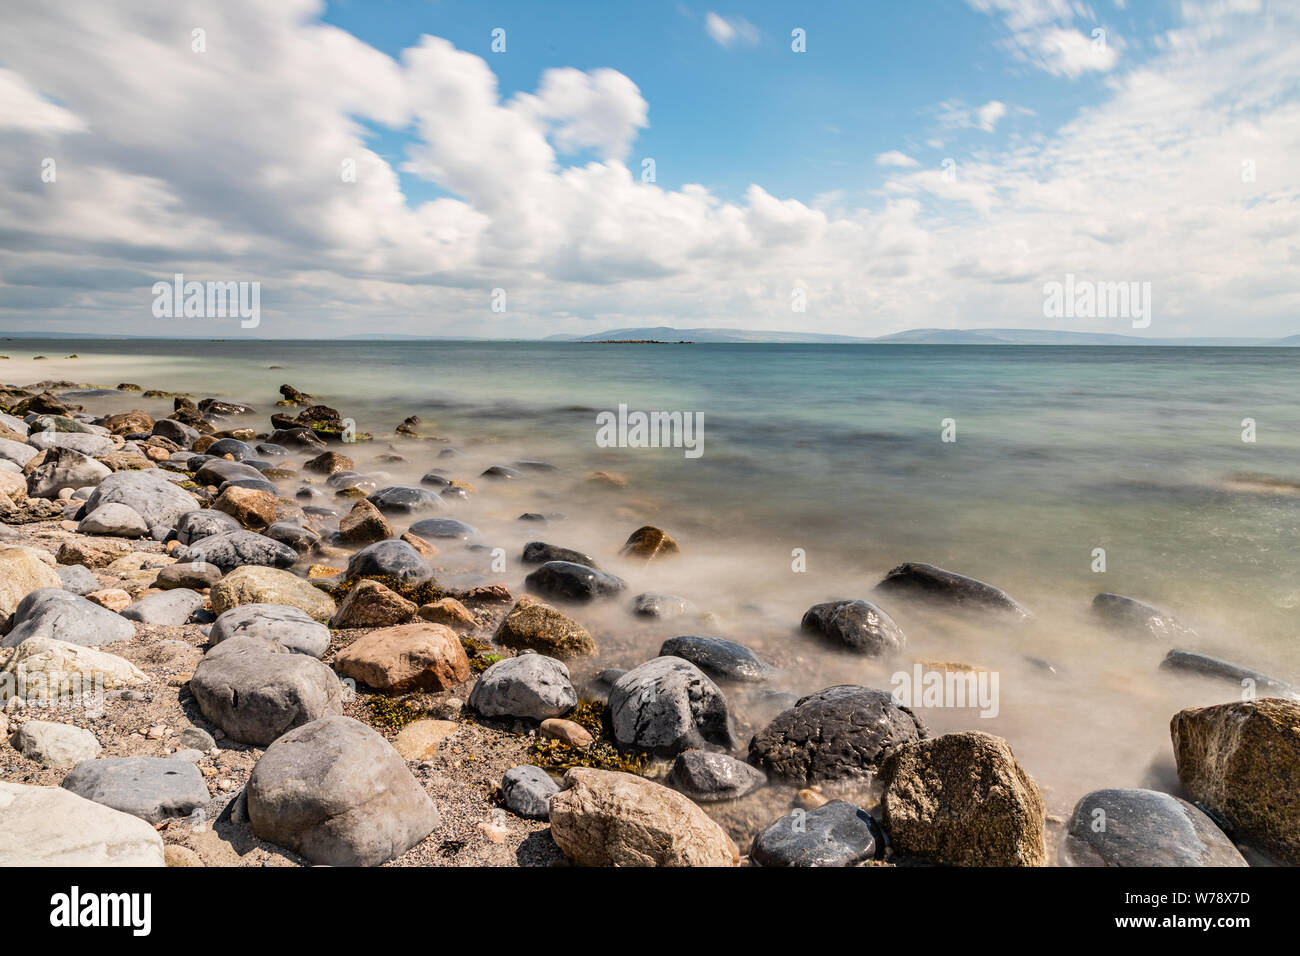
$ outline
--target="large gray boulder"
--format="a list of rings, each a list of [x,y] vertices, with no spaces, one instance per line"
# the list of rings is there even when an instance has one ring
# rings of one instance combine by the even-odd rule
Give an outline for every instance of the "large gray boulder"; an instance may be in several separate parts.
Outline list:
[[[54,498],[64,489],[74,490],[84,487],[97,485],[113,472],[108,467],[95,459],[70,448],[56,448],[48,453],[45,459],[27,478],[27,492],[31,497]]]
[[[330,715],[288,732],[269,747],[253,769],[247,789],[248,815],[255,833],[263,839],[295,851],[314,863],[332,866],[376,866],[397,857],[426,837],[441,822],[436,806],[410,772],[404,760],[382,736],[352,718]]]
[[[150,824],[138,818],[85,799],[59,787],[31,786],[0,781],[0,867],[109,867],[164,866],[163,840]]]
[[[561,789],[558,784],[543,768],[532,765],[519,765],[508,770],[503,776],[501,786],[502,799],[507,809],[521,817],[544,820],[548,818],[550,798]]]
[[[63,780],[62,787],[89,800],[156,824],[170,818],[187,817],[210,800],[210,796],[202,774],[193,763],[173,758],[135,756],[81,761]]]
[[[0,643],[4,647],[14,647],[30,637],[46,637],[76,645],[92,647],[131,639],[134,635],[134,625],[123,617],[84,598],[60,588],[41,588],[30,593],[19,603],[11,619],[12,629]]]
[[[208,563],[227,573],[241,566],[262,566],[283,569],[291,567],[298,559],[297,552],[286,545],[253,531],[240,530],[210,535],[199,539],[193,544],[176,548],[174,554],[178,561],[184,563]]]
[[[843,800],[835,800],[810,811],[798,811],[779,818],[762,831],[755,840],[751,852],[752,861],[763,867],[839,867],[852,866],[881,855],[884,848],[884,838],[879,826],[864,810]]]
[[[1162,792],[1138,789],[1108,789],[1090,792],[1078,802],[1071,817],[1062,850],[1062,863],[1074,866],[1147,867],[1156,866],[1192,867],[1248,865],[1233,843],[1207,815],[1186,801]]]
[[[158,527],[173,528],[182,515],[198,508],[198,503],[192,495],[172,482],[157,469],[116,472],[101,481],[86,503],[85,513],[89,515],[103,505],[111,503],[125,504],[140,514],[152,529]]]
[[[562,662],[539,654],[527,653],[516,657],[503,659],[484,671],[470,693],[468,703],[471,708],[488,717],[507,716],[540,720],[566,715],[578,702],[577,694],[571,682],[569,669]]]
[[[433,568],[408,542],[397,540],[383,540],[361,549],[352,556],[346,567],[346,577],[350,579],[360,577],[393,577],[406,584],[420,584],[433,578]]]
[[[879,592],[903,597],[957,610],[990,610],[1007,612],[1022,619],[1029,617],[1029,611],[1001,589],[973,578],[923,563],[909,562],[891,569],[875,589]]]
[[[691,748],[718,747],[732,750],[737,744],[726,700],[720,688],[692,663],[678,657],[657,657],[623,674],[610,690],[608,710],[615,738],[619,745],[662,755],[672,755]]]
[[[203,538],[213,535],[241,530],[240,524],[231,515],[213,509],[199,508],[182,515],[175,527],[178,539],[182,545],[191,545]]]
[[[767,782],[765,773],[726,754],[694,749],[679,754],[668,776],[669,784],[697,802],[714,802],[737,799],[764,786]]]
[[[237,741],[264,747],[289,730],[323,717],[342,713],[342,686],[333,671],[319,661],[304,655],[292,653],[282,646],[261,637],[232,637],[212,648],[198,664],[190,681],[190,689],[204,716]]]
[[[752,738],[749,747],[749,761],[789,782],[804,784],[870,775],[889,752],[897,746],[923,738],[926,732],[920,720],[889,693],[854,685],[837,685],[797,700],[795,706],[777,715],[766,727]]]
[[[845,600],[814,605],[803,616],[801,625],[804,630],[822,635],[837,645],[868,656],[881,656],[900,651],[907,642],[901,629],[887,613],[872,603],[862,600]]]
[[[208,636],[209,645],[214,646],[236,636],[258,637],[277,643],[294,653],[320,658],[324,655],[330,644],[330,630],[297,607],[275,604],[253,603],[238,606],[223,612],[212,626]]]
[[[131,507],[118,503],[108,503],[87,514],[78,524],[77,531],[82,534],[105,535],[129,538],[137,538],[145,536],[149,533],[149,528],[143,517]],[[99,482],[89,482],[94,485]]]
[[[108,454],[115,450],[116,445],[110,438],[92,434],[42,431],[28,436],[28,444],[39,450],[56,449],[69,449],[91,458]]]
[[[62,583],[63,589],[75,595],[83,596],[94,591],[99,590],[102,586],[95,575],[86,566],[79,565],[61,565],[54,568]]]
[[[120,613],[123,618],[141,623],[158,626],[177,626],[185,624],[196,611],[204,605],[206,599],[194,590],[177,588],[152,594],[133,603]]]
[[[21,467],[25,465],[39,453],[36,448],[28,444],[0,438],[0,457],[13,462]]]

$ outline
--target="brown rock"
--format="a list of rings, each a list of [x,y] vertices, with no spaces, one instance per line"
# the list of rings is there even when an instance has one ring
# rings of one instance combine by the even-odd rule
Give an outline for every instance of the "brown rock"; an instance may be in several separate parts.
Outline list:
[[[459,723],[449,720],[418,720],[404,727],[393,741],[393,747],[408,762],[429,759],[436,753],[442,741],[459,729]]]
[[[1264,698],[1182,710],[1171,720],[1171,733],[1180,781],[1194,800],[1208,807],[1231,827],[1235,838],[1254,844],[1289,865],[1300,865],[1300,702],[1279,698]]]
[[[423,538],[408,531],[399,536],[401,540],[409,544],[423,557],[427,560],[435,556],[439,553],[439,549],[434,545]]]
[[[335,656],[334,667],[338,672],[380,691],[401,693],[416,689],[445,690],[464,682],[470,677],[469,661],[460,640],[450,628],[433,623],[417,623],[374,631],[364,636]]]
[[[465,606],[495,605],[508,604],[513,600],[511,593],[505,585],[500,583],[475,587],[458,594],[458,598]]]
[[[680,549],[676,541],[663,530],[653,526],[643,526],[629,536],[620,553],[623,556],[649,559],[679,553]]]
[[[733,842],[716,822],[687,797],[648,779],[626,773],[587,768],[572,768],[564,775],[564,789],[552,796],[550,806],[551,834],[559,848],[576,863],[589,866],[705,866],[728,867],[739,864],[739,855]]]
[[[313,564],[308,567],[307,572],[307,578],[331,577],[343,573],[343,569],[333,567],[321,564]]]
[[[579,724],[573,721],[561,718],[549,718],[542,721],[539,727],[539,733],[544,737],[555,739],[576,747],[586,747],[591,745],[594,741],[592,734]]]
[[[303,466],[304,470],[325,475],[331,475],[339,471],[355,469],[355,463],[350,457],[331,451],[326,451],[305,462]]]
[[[1007,741],[984,732],[963,732],[902,744],[887,755],[881,766],[880,780],[884,788],[881,801],[884,827],[896,852],[950,866],[1043,866],[1047,860],[1044,835],[1045,809],[1038,787],[1015,759]]]
[[[109,588],[91,592],[85,595],[88,600],[111,611],[120,612],[134,602],[131,596],[125,589]]]
[[[457,630],[474,629],[477,625],[477,621],[469,610],[460,602],[452,598],[443,598],[438,601],[419,607],[418,616],[423,619],[435,623],[442,624]]]
[[[79,564],[91,569],[105,567],[126,555],[130,554],[132,549],[127,543],[118,540],[81,538],[65,541],[57,552],[56,559],[60,564],[69,565]]]
[[[164,448],[154,445],[147,445],[142,448],[145,456],[153,462],[162,462],[167,461],[170,457],[170,453]]]
[[[277,519],[277,497],[266,491],[238,486],[230,486],[215,499],[210,508],[232,515],[245,528],[258,532],[263,531]]]
[[[559,659],[566,659],[596,652],[596,645],[590,633],[582,626],[555,608],[535,599],[528,598],[520,600],[501,622],[494,638],[496,642],[514,649],[528,648]]]
[[[393,531],[392,527],[377,507],[363,498],[357,501],[349,513],[341,519],[339,528],[340,540],[352,545],[366,545],[391,538]]]
[[[112,415],[104,419],[103,424],[112,434],[122,434],[139,433],[148,434],[152,432],[155,424],[155,419],[144,411],[139,409],[135,409],[128,412]]]
[[[415,616],[418,606],[377,581],[367,579],[359,582],[347,594],[330,623],[331,628],[348,628],[385,627],[406,623]]]

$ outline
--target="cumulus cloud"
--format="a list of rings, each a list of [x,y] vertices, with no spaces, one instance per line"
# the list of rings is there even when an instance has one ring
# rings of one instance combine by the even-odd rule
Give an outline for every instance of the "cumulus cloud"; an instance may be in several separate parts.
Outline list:
[[[1226,320],[1289,333],[1300,303],[1288,276],[1299,260],[1300,191],[1290,174],[1300,142],[1298,16],[1274,9],[1272,30],[1242,29],[1241,14],[1207,8],[1158,39],[1157,53],[1139,68],[1113,72],[1103,98],[1036,140],[957,156],[948,168],[892,151],[878,155],[862,188],[801,202],[755,183],[736,201],[692,183],[674,189],[641,180],[632,149],[651,112],[634,79],[609,69],[547,71],[532,91],[504,97],[486,60],[428,35],[394,58],[321,21],[318,1],[288,0],[278,4],[71,0],[11,8],[0,44],[0,327],[220,335],[234,328],[162,325],[150,316],[151,283],[179,271],[201,280],[261,280],[263,320],[257,334],[318,336],[381,330],[451,334],[532,335],[643,325],[802,327],[869,336],[917,325],[1042,325],[1041,284],[1068,271],[1104,279],[1152,280],[1157,307],[1152,333],[1234,334]],[[411,143],[391,162],[370,147],[375,128],[401,132]],[[995,126],[1003,115],[992,102],[963,109],[971,126]],[[412,204],[402,192],[403,177],[428,181],[436,198]],[[808,312],[792,317],[789,296],[794,283],[807,290]],[[188,39],[195,23],[207,29],[207,52],[193,52]],[[507,290],[509,313],[490,312],[492,289]],[[59,163],[56,183],[40,178],[45,156]]]

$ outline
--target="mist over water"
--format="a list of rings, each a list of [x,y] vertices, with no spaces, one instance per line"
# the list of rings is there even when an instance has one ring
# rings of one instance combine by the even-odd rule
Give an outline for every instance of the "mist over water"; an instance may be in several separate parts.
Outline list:
[[[1260,482],[1258,476],[1300,483],[1300,427],[1296,352],[1288,349],[729,345],[618,345],[527,343],[52,341],[6,342],[5,376],[14,384],[56,378],[111,386],[121,382],[246,402],[259,410],[251,424],[265,432],[281,383],[290,383],[353,419],[376,440],[340,449],[387,484],[414,484],[431,469],[473,483],[477,493],[444,511],[477,527],[475,544],[506,549],[506,572],[492,573],[489,552],[439,540],[438,578],[445,582],[502,580],[517,594],[530,567],[518,563],[523,544],[534,539],[582,551],[629,583],[625,596],[565,610],[593,631],[601,656],[571,663],[576,681],[603,667],[630,667],[654,655],[665,638],[694,633],[739,640],[785,670],[772,688],[801,695],[840,682],[890,689],[890,675],[920,660],[957,662],[999,672],[999,713],[982,719],[976,709],[916,709],[932,733],[971,728],[1004,736],[1042,788],[1051,813],[1066,814],[1081,795],[1097,787],[1170,786],[1169,718],[1184,707],[1238,699],[1239,686],[1157,669],[1172,644],[1115,634],[1091,618],[1089,602],[1101,590],[1128,595],[1169,610],[1200,636],[1180,644],[1300,684],[1300,556],[1296,489]],[[1027,622],[942,613],[871,592],[888,569],[907,560],[931,563],[1002,587],[1034,613]],[[888,610],[908,636],[897,660],[877,661],[842,652],[798,630],[802,614],[813,602],[864,597]],[[599,448],[595,415],[622,404],[634,410],[703,413],[704,456],[688,460],[680,448]],[[627,535],[644,523],[661,526],[680,541],[682,555],[650,565],[617,557]],[[632,597],[647,590],[681,595],[708,617],[649,622],[631,615]],[[783,704],[756,687],[726,687],[745,739]],[[161,417],[172,403],[127,395],[85,400],[88,409],[103,413],[139,407]],[[479,477],[485,467],[541,459],[559,468],[508,482]],[[412,413],[439,442],[404,439],[392,429]],[[587,480],[592,471],[617,472],[628,483],[621,489]],[[516,520],[524,512],[565,515],[544,525]],[[955,420],[957,441],[941,442],[941,422]],[[1106,549],[1106,573],[1092,571],[1094,548]],[[1257,442],[1241,441],[1245,418],[1256,421]],[[795,548],[806,552],[806,573],[791,570]],[[33,354],[81,356],[31,364]],[[377,463],[389,451],[409,461]]]

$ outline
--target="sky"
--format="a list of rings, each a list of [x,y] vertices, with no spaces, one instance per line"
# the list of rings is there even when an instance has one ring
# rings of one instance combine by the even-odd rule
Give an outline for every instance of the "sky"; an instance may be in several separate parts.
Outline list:
[[[1295,0],[918,0],[911,2],[734,3],[445,0],[61,0],[57,4],[0,0],[0,331],[327,338],[378,333],[531,338],[654,325],[810,331],[874,337],[911,328],[1045,328],[1158,336],[1279,336],[1300,333],[1300,3]],[[248,282],[261,307],[254,328],[228,316],[159,314],[158,282]],[[1150,284],[1146,323],[1098,309],[1048,315],[1046,287],[1069,282]]]

